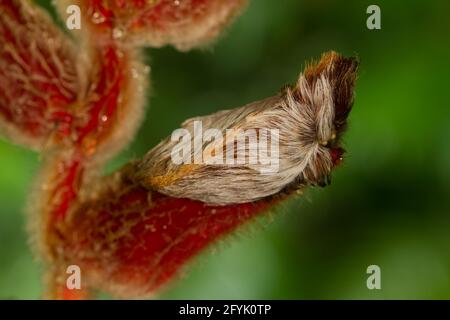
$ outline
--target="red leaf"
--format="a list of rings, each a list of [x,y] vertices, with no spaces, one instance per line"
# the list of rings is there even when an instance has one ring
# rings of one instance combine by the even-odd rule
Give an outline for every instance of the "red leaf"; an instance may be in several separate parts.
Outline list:
[[[230,206],[208,206],[201,202],[192,200],[171,198],[148,190],[125,180],[110,189],[96,200],[84,204],[76,210],[67,224],[60,225],[58,234],[63,238],[60,243],[66,264],[74,263],[80,266],[89,284],[121,297],[137,297],[151,294],[164,285],[191,259],[206,247],[262,212],[275,203],[275,199]]]
[[[106,35],[108,40],[121,41],[127,45],[133,45],[137,46],[148,45],[158,47],[169,44],[183,50],[207,43],[215,38],[243,8],[248,0],[154,0],[150,1],[138,0],[125,1],[121,0],[79,0],[83,12],[87,15],[89,24],[97,33]]]
[[[28,1],[12,0],[0,0],[0,121],[6,132],[14,141],[26,144],[34,148],[40,148],[53,132],[64,137],[69,134],[68,128],[73,120],[73,105],[76,101],[79,88],[79,82],[76,65],[76,54],[73,46],[70,42],[54,25],[46,13],[32,4]]]

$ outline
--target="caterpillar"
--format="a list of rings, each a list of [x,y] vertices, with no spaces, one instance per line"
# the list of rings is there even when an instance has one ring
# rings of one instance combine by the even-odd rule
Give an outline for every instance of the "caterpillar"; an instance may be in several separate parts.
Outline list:
[[[181,127],[188,132],[190,139],[189,144],[196,145],[195,123],[200,123],[204,130],[216,129],[223,133],[226,139],[210,139],[202,142],[201,148],[189,148],[188,162],[179,164],[173,161],[173,151],[177,146],[178,141],[168,137],[149,152],[138,165],[134,179],[139,183],[151,189],[173,197],[194,199],[214,205],[253,202],[281,192],[288,192],[312,185],[325,186],[330,180],[331,171],[341,161],[344,151],[339,143],[346,127],[348,115],[352,107],[354,98],[353,91],[358,65],[357,58],[346,58],[332,51],[323,55],[320,61],[307,67],[294,86],[287,86],[277,95],[234,109],[221,111],[211,115],[186,120]],[[258,142],[236,146],[236,137],[249,130],[266,132],[258,139],[276,140],[277,145],[274,151],[277,160],[277,170],[263,174],[265,164],[242,160],[240,164],[208,161],[192,163],[193,158],[210,158],[212,153],[232,153],[231,158],[258,156],[261,146]],[[268,136],[267,132],[276,132],[273,136]]]

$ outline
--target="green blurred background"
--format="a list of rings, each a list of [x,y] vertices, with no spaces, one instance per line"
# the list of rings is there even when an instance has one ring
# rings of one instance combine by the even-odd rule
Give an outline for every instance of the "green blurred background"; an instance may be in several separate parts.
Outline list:
[[[152,68],[152,87],[146,120],[133,144],[108,167],[113,170],[131,158],[141,156],[161,139],[171,133],[186,118],[244,104],[274,94],[286,83],[294,82],[305,63],[331,49],[347,55],[357,54],[362,62],[356,92],[356,101],[345,143],[348,152],[346,162],[335,172],[331,187],[311,190],[302,198],[293,199],[278,209],[271,219],[264,219],[218,245],[198,258],[180,280],[173,283],[160,297],[171,299],[299,299],[309,298],[342,299],[365,298],[373,299],[450,298],[450,1],[377,1],[382,13],[382,30],[371,31],[366,28],[366,9],[372,1],[294,0],[253,0],[249,8],[217,43],[208,50],[180,53],[171,48],[145,51]],[[36,299],[42,291],[39,264],[34,261],[27,240],[23,209],[30,185],[39,167],[39,157],[34,153],[0,140],[0,298]],[[381,266],[382,290],[368,291],[366,267],[373,264]],[[43,5],[49,8],[49,1],[39,1]]]

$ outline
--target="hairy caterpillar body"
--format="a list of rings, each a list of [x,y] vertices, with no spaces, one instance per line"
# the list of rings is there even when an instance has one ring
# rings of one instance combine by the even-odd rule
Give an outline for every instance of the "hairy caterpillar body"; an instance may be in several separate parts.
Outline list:
[[[195,146],[197,138],[195,123],[201,124],[203,130],[214,129],[222,132],[224,139],[210,139],[201,142],[201,148],[188,148],[189,154],[184,163],[175,163],[173,157],[173,152],[179,142],[169,137],[149,152],[139,164],[135,179],[144,186],[174,197],[193,199],[215,205],[252,202],[285,191],[289,191],[312,185],[327,185],[332,169],[341,159],[344,150],[340,147],[340,138],[346,125],[346,120],[353,103],[353,90],[358,63],[356,59],[343,57],[333,51],[323,55],[320,62],[310,66],[300,76],[296,85],[287,87],[277,95],[236,109],[217,112],[209,116],[194,118],[183,123],[182,128],[189,133],[189,144]],[[270,170],[265,163],[250,161],[249,157],[261,156],[261,147],[272,142],[272,148],[267,146],[277,163],[276,170]],[[237,136],[244,132],[253,132],[258,140],[264,140],[263,144],[257,142],[237,145]],[[214,161],[217,155],[225,158],[233,160],[243,155],[245,161]]]

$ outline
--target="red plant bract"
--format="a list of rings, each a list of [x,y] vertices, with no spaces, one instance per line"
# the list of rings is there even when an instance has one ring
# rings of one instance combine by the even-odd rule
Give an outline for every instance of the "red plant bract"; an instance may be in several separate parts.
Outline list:
[[[97,287],[123,297],[141,296],[154,292],[171,279],[180,267],[214,240],[234,229],[271,205],[273,201],[263,201],[229,207],[217,206],[208,206],[203,203],[192,200],[171,198],[132,184],[128,186],[126,180],[113,188],[120,191],[109,191],[98,200],[81,206],[73,215],[71,224],[64,231],[65,238],[61,242],[67,255],[84,269],[89,270],[90,282]]]
[[[28,4],[10,0],[1,0],[0,5],[0,110],[2,129],[14,140],[28,145],[37,149],[41,148],[50,135],[56,135],[63,136],[67,135],[73,118],[71,107],[76,101],[79,86],[74,45],[52,24],[50,18]]]

